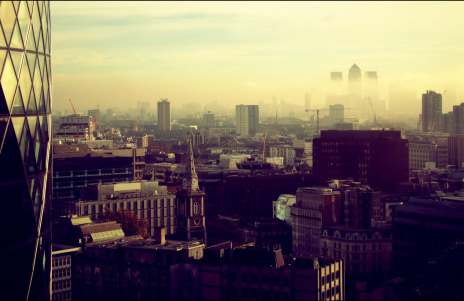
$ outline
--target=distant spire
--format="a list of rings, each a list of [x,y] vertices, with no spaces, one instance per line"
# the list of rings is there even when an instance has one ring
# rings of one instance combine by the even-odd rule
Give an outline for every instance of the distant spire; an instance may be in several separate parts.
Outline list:
[[[183,189],[188,191],[189,192],[194,192],[199,191],[198,178],[197,174],[196,173],[194,164],[193,147],[193,133],[194,132],[190,131],[189,145],[187,161],[185,167],[185,172],[183,182]]]
[[[190,131],[189,136],[189,146],[187,162],[186,167],[186,176],[192,176],[197,177],[194,164],[193,145],[193,133],[194,132]]]

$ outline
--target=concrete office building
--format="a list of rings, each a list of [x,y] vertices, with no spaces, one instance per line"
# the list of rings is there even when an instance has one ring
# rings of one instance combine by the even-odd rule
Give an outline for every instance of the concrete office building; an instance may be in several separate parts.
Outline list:
[[[170,102],[165,98],[161,99],[158,103],[158,109],[157,113],[158,119],[158,131],[163,132],[167,132],[171,131],[171,115]]]
[[[0,176],[0,198],[2,202],[2,208],[0,212],[0,235],[2,242],[0,246],[0,278],[2,299],[21,300],[37,299],[50,300],[51,250],[51,185],[52,181],[51,140],[52,85],[51,54],[50,1],[2,1],[0,19],[4,31],[0,36]]]
[[[320,243],[319,239],[322,227],[330,225],[341,224],[341,196],[340,192],[336,192],[329,188],[315,187],[302,187],[297,190],[296,195],[296,204],[291,208],[292,226],[293,253],[298,256],[320,256]]]
[[[236,134],[242,137],[246,137],[253,136],[258,132],[259,120],[259,105],[236,105]]]

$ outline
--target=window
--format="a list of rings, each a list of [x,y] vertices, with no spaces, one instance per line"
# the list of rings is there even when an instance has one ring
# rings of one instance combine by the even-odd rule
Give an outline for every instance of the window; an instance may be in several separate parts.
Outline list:
[[[269,277],[264,275],[263,274],[262,279],[263,284],[268,284],[269,282]]]
[[[194,214],[199,214],[199,203],[198,202],[194,202]]]
[[[243,273],[242,272],[241,277],[242,282],[247,282],[248,281],[248,277],[246,276],[249,276],[245,273]]]

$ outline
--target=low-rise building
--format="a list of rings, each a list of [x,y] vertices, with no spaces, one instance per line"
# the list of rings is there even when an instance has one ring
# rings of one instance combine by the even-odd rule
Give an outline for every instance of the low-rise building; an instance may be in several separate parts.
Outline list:
[[[113,211],[124,210],[133,212],[139,219],[147,219],[149,223],[149,228],[148,233],[153,236],[156,228],[162,227],[166,227],[168,234],[175,234],[177,225],[176,220],[176,195],[168,192],[166,186],[160,186],[157,181],[137,181],[131,182],[112,184],[103,184],[91,185],[87,190],[82,193],[82,200],[76,201],[71,201],[67,203],[68,209],[68,214],[74,214],[78,216],[90,216],[95,219],[106,210]]]
[[[323,228],[320,240],[321,255],[344,260],[346,267],[346,272],[352,275],[364,275],[368,273],[380,273],[392,270],[391,269],[392,243],[391,229],[378,229],[374,228],[362,229],[345,226],[333,226]]]

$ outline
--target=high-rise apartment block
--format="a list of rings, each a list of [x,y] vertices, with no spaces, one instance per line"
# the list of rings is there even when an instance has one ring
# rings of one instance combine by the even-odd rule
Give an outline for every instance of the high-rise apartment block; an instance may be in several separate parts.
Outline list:
[[[318,176],[321,184],[332,179],[346,179],[351,178],[364,184],[367,184],[374,189],[378,189],[383,191],[394,190],[398,182],[407,182],[409,178],[408,153],[408,140],[401,138],[401,131],[368,131],[364,130],[354,131],[345,131],[330,130],[321,132],[321,137],[313,139],[313,158],[314,174]]]
[[[259,120],[259,105],[236,105],[236,134],[243,137],[254,136],[258,132]]]
[[[1,1],[0,16],[3,32],[0,36],[0,171],[0,198],[2,205],[0,212],[0,267],[1,299],[23,300],[36,299],[50,300],[51,248],[51,163],[51,122],[52,100],[51,54],[50,1]]]
[[[440,130],[442,121],[442,95],[428,89],[426,94],[422,94],[422,132],[435,132]]]
[[[157,110],[158,118],[158,130],[162,132],[166,132],[171,131],[171,117],[170,102],[165,98],[166,99],[161,99],[158,103],[158,112]]]

